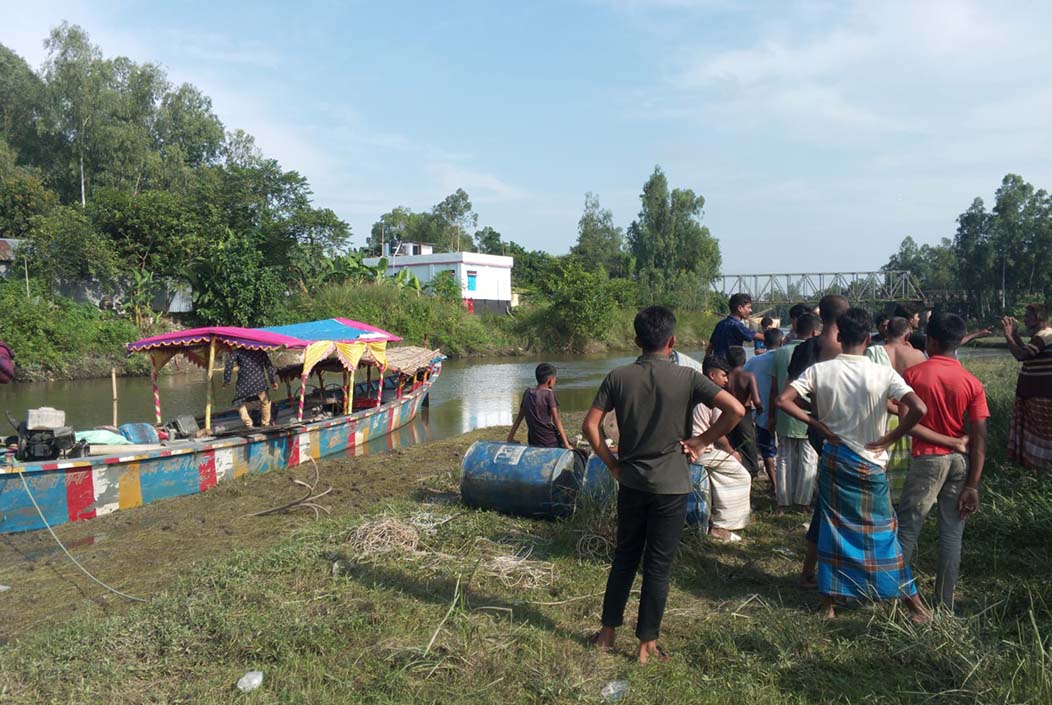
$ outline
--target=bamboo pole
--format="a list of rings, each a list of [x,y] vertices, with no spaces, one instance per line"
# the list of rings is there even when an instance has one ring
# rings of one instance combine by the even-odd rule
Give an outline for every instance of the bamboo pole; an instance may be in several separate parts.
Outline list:
[[[118,422],[118,399],[116,379],[116,372],[115,368],[111,368],[112,397],[113,411],[113,426],[117,428]]]
[[[210,343],[207,373],[207,396],[205,414],[205,429],[206,433],[211,434],[212,430],[211,425],[211,416],[214,399],[213,376],[213,370],[216,353],[216,338],[213,336]]]
[[[349,372],[344,368],[343,375],[344,408],[343,412],[346,416],[350,411],[350,394],[349,389],[350,385],[349,381]]]

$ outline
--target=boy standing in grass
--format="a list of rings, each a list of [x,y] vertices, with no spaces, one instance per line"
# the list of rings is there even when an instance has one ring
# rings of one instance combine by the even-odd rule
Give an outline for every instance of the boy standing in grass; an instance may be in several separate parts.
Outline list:
[[[593,645],[603,648],[613,647],[616,629],[622,625],[628,598],[641,558],[644,566],[636,633],[639,640],[638,657],[640,664],[666,655],[656,646],[668,592],[672,563],[685,522],[688,496],[692,489],[687,453],[695,453],[727,433],[745,414],[739,402],[695,370],[671,363],[670,356],[675,344],[675,317],[669,309],[658,306],[642,309],[633,320],[637,342],[643,353],[634,363],[617,368],[606,376],[582,425],[583,434],[619,484],[617,503],[617,545],[604,596],[601,629],[589,639]],[[721,416],[706,433],[691,438],[692,411],[699,403],[720,409]],[[614,410],[620,433],[618,458],[601,440],[600,422],[607,412]]]
[[[558,410],[558,403],[554,391],[557,379],[556,368],[551,363],[542,363],[535,368],[536,387],[526,389],[523,394],[518,414],[507,438],[508,443],[514,442],[516,433],[522,421],[526,420],[528,434],[527,441],[530,446],[573,449],[568,440]]]
[[[962,538],[966,519],[979,509],[979,484],[985,459],[986,430],[989,413],[984,388],[979,380],[963,368],[956,358],[956,351],[966,333],[965,321],[955,314],[937,314],[930,320],[927,330],[927,349],[930,359],[906,370],[903,377],[929,409],[922,422],[913,431],[912,457],[898,509],[900,541],[905,561],[909,561],[926,518],[934,505],[938,503],[938,553],[935,588],[937,604],[953,610],[955,585],[959,574]]]

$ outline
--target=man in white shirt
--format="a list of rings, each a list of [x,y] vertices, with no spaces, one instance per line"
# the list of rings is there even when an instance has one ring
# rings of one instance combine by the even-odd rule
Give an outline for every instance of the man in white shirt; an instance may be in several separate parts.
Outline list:
[[[873,322],[865,310],[852,307],[837,319],[838,339],[843,351],[836,358],[810,366],[780,394],[777,401],[778,409],[810,426],[825,437],[819,473],[818,522],[813,522],[819,553],[818,580],[825,616],[835,617],[833,602],[836,597],[871,599],[903,598],[915,622],[926,621],[930,617],[920,602],[909,567],[905,564],[897,537],[897,521],[891,503],[884,467],[888,458],[886,449],[910,431],[926,414],[926,406],[893,368],[879,365],[864,356]],[[887,432],[887,400],[897,400],[907,411],[897,428]],[[800,397],[810,397],[813,415],[809,416],[796,402]]]

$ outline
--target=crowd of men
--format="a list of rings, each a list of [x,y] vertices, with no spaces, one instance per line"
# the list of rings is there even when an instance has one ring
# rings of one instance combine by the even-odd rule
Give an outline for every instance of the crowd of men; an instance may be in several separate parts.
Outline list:
[[[799,304],[790,311],[791,330],[788,336],[765,320],[758,332],[746,325],[752,306],[748,295],[737,294],[729,300],[729,315],[715,327],[701,372],[675,363],[675,318],[669,310],[654,306],[637,314],[636,339],[644,354],[634,363],[618,368],[606,377],[582,426],[585,436],[619,482],[617,546],[604,598],[601,628],[591,639],[599,648],[612,646],[636,570],[642,561],[643,577],[637,632],[640,662],[666,656],[657,643],[673,556],[682,530],[690,484],[688,462],[702,464],[708,475],[712,538],[739,542],[749,519],[752,478],[765,478],[779,510],[810,513],[801,582],[819,590],[823,614],[833,618],[839,600],[901,599],[915,622],[928,621],[929,614],[920,598],[908,563],[925,519],[936,505],[939,535],[935,603],[952,609],[965,520],[979,508],[979,484],[984,464],[987,408],[984,387],[957,360],[956,351],[967,336],[964,320],[953,314],[932,315],[919,349],[911,311],[875,322],[866,310],[851,307],[842,295],[825,295],[816,308]],[[616,457],[601,439],[600,423],[609,412],[615,412],[621,436]],[[754,357],[746,361],[745,343],[754,343]]]
[[[618,482],[616,548],[604,597],[600,629],[590,639],[597,647],[612,647],[639,565],[643,574],[636,631],[640,662],[668,657],[657,644],[673,560],[680,540],[692,486],[690,462],[705,468],[711,535],[717,541],[738,542],[751,517],[751,481],[765,477],[777,511],[809,514],[800,584],[819,589],[823,615],[832,618],[840,601],[900,599],[915,622],[931,618],[919,595],[909,564],[927,515],[937,511],[938,543],[934,605],[953,611],[965,521],[978,510],[989,414],[984,387],[957,359],[958,347],[990,329],[968,334],[962,317],[942,312],[931,316],[922,334],[920,310],[904,305],[875,319],[840,295],[825,295],[815,307],[800,303],[789,310],[790,330],[786,336],[766,317],[756,331],[745,323],[753,314],[750,297],[738,293],[728,300],[729,315],[716,325],[701,367],[676,351],[675,316],[660,305],[640,310],[633,324],[642,356],[606,376],[584,421],[581,432]],[[1033,336],[1024,341],[1014,318],[1001,321],[1012,355],[1023,362],[1009,440],[1009,456],[1029,468],[1052,465],[1052,333],[1044,305],[1031,304],[1023,321]],[[509,442],[523,418],[531,429],[530,440],[570,448],[554,398],[555,368],[542,364],[537,371],[538,388],[526,391]],[[615,452],[602,434],[608,416],[615,416],[619,435]],[[540,423],[551,431],[543,440],[531,430]],[[748,360],[744,345],[753,344],[754,355]]]

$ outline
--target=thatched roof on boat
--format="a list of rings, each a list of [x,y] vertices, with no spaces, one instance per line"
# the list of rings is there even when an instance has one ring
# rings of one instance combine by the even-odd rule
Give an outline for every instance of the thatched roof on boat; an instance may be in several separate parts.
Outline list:
[[[390,372],[398,372],[407,376],[411,376],[421,369],[425,369],[433,362],[444,358],[440,351],[414,346],[405,346],[396,348],[388,348],[386,352],[386,365],[382,365],[368,352],[361,358],[360,363],[378,367],[383,367]],[[279,378],[284,381],[300,379],[302,375],[303,367],[302,363],[294,363],[279,367],[277,371]],[[345,369],[342,363],[338,358],[330,357],[319,362],[311,368],[311,372],[340,372]]]
[[[399,372],[408,375],[414,375],[417,371],[427,368],[432,362],[444,358],[439,350],[433,350],[421,347],[411,346],[401,346],[387,349],[386,369]]]

